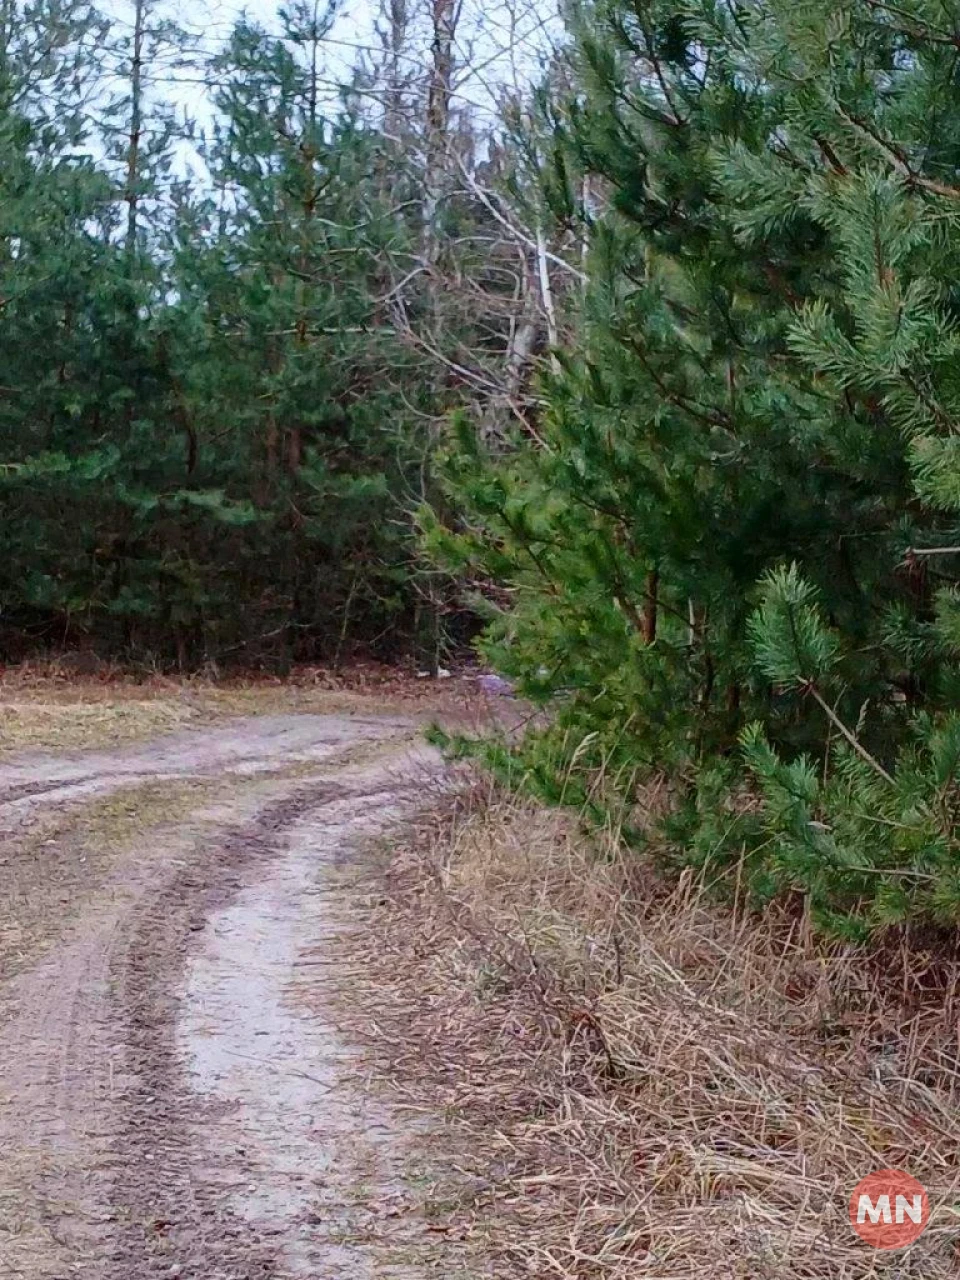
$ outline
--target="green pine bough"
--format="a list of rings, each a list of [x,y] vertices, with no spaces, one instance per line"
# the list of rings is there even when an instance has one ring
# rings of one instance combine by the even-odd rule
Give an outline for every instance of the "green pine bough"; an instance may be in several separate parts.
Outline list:
[[[960,920],[957,769],[960,755],[960,85],[956,73],[960,14],[930,0],[890,6],[870,0],[738,1],[596,0],[577,9],[575,51],[542,119],[556,163],[544,177],[543,201],[558,220],[579,224],[590,244],[588,288],[568,306],[568,339],[543,379],[537,428],[488,453],[462,422],[452,427],[443,473],[457,521],[422,520],[427,547],[492,602],[483,651],[547,715],[520,745],[494,754],[543,796],[643,830],[672,863],[744,879],[757,903],[798,896],[828,932],[855,940],[914,920],[951,927]],[[669,804],[643,811],[652,778],[665,779]]]

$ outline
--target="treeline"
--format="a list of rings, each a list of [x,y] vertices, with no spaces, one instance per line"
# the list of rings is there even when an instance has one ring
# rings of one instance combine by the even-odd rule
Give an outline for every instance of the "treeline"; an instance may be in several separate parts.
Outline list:
[[[103,16],[84,3],[7,1],[0,14],[0,631],[2,657],[78,645],[117,659],[193,668],[206,662],[285,665],[300,658],[338,659],[357,649],[435,662],[445,634],[457,634],[458,612],[417,559],[412,514],[430,495],[431,444],[462,377],[456,351],[473,332],[474,308],[441,305],[440,253],[454,235],[490,272],[488,248],[469,245],[488,215],[476,196],[440,202],[440,171],[455,160],[476,175],[475,139],[451,106],[452,66],[445,43],[415,62],[413,17],[398,8],[378,67],[331,68],[330,39],[336,11],[299,0],[264,26],[242,19],[230,35],[199,45],[151,0]],[[477,293],[503,291],[476,273]],[[494,315],[487,345],[504,323]]]
[[[447,467],[449,491],[462,505],[461,523],[435,522],[430,535],[438,553],[489,589],[496,616],[485,646],[495,663],[553,715],[519,752],[519,775],[549,798],[576,803],[714,885],[724,880],[754,901],[792,900],[820,926],[851,939],[909,921],[954,925],[960,915],[960,424],[960,6],[935,0],[824,2],[599,0],[578,12],[566,91],[545,104],[554,157],[543,178],[554,219],[583,224],[590,244],[585,289],[543,388],[535,435],[518,431],[509,449],[485,450],[465,421]]]

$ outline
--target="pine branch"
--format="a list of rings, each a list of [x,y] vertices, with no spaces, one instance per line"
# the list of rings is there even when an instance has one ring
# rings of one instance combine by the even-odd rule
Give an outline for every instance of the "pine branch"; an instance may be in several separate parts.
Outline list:
[[[834,98],[833,105],[839,116],[872,141],[877,148],[891,160],[894,168],[911,186],[949,199],[960,200],[960,188],[956,187],[927,178],[916,172],[902,151],[892,142],[881,134],[864,120],[847,112]]]
[[[881,777],[891,785],[895,785],[895,781],[892,775],[872,756],[848,727],[842,722],[833,709],[822,696],[811,680],[803,686],[805,692],[811,695],[827,716],[831,723],[863,760]]]

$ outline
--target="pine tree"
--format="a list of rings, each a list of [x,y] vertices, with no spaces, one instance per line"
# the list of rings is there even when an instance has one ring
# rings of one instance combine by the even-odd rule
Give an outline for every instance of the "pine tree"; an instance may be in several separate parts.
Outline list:
[[[0,410],[0,450],[5,464],[0,474],[4,504],[3,549],[0,584],[6,628],[27,629],[26,645],[43,639],[54,610],[83,610],[92,587],[94,548],[77,547],[77,533],[64,528],[65,501],[81,520],[105,456],[102,448],[81,460],[75,446],[78,426],[90,407],[91,358],[96,346],[88,321],[91,289],[109,267],[112,251],[98,239],[95,229],[110,206],[110,186],[89,155],[91,140],[87,105],[96,95],[101,67],[93,50],[104,37],[104,24],[84,5],[18,5],[11,0],[0,13],[0,331],[5,361]],[[67,556],[77,575],[67,584],[59,569]]]
[[[569,778],[602,767],[607,784],[630,803],[639,773],[664,769],[688,789],[691,808],[674,816],[671,847],[678,858],[755,855],[757,892],[804,890],[831,928],[861,918],[890,923],[914,910],[954,920],[960,908],[953,870],[955,663],[958,534],[956,321],[957,233],[955,42],[941,6],[920,0],[895,8],[866,2],[732,4],[601,1],[578,15],[574,94],[558,111],[552,198],[568,204],[579,176],[588,174],[604,208],[591,227],[591,278],[575,344],[543,387],[548,406],[535,443],[521,436],[506,459],[484,458],[468,430],[452,445],[448,480],[467,505],[466,531],[431,530],[432,543],[473,576],[507,582],[513,605],[492,627],[486,650],[528,695],[557,709],[551,727],[529,750],[531,770],[548,792],[569,794]],[[741,813],[742,733],[748,763],[769,804],[760,826]],[[903,840],[877,833],[881,822],[904,823]]]
[[[181,226],[177,272],[180,297],[172,328],[189,337],[179,347],[177,378],[198,442],[198,474],[230,499],[249,502],[252,523],[240,522],[229,537],[230,552],[208,548],[219,567],[210,577],[219,639],[257,653],[257,630],[290,659],[320,647],[339,656],[357,635],[375,635],[391,624],[402,626],[412,547],[405,507],[417,455],[422,364],[410,357],[382,316],[377,296],[389,290],[383,262],[414,233],[380,191],[382,137],[327,82],[321,47],[332,15],[309,3],[284,11],[280,37],[241,21],[217,63],[219,124],[206,158],[221,198]],[[254,597],[254,607],[238,614],[235,601]]]
[[[163,78],[185,56],[182,36],[148,0],[138,0],[109,27],[84,8],[33,5],[20,11],[11,0],[0,15],[0,326],[8,359],[0,400],[1,483],[4,502],[1,638],[8,655],[46,644],[88,644],[107,654],[191,666],[209,660],[287,664],[296,657],[344,656],[359,642],[397,653],[407,643],[414,608],[411,504],[425,451],[422,423],[431,417],[423,360],[394,329],[388,309],[392,263],[409,255],[421,234],[414,201],[383,186],[392,141],[329,79],[322,55],[331,14],[304,2],[284,13],[279,38],[243,21],[211,70],[218,89],[214,135],[204,155],[208,173],[194,180],[175,155],[188,134],[160,95]]]

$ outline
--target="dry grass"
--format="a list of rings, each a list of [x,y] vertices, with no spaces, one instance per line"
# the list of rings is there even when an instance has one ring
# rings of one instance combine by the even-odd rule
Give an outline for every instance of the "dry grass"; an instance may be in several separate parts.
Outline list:
[[[166,699],[158,697],[153,699],[104,699],[88,703],[75,701],[65,703],[55,702],[3,700],[0,704],[0,753],[42,749],[74,750],[92,747],[108,747],[162,734],[205,719],[202,709],[178,698]]]
[[[221,800],[227,785],[219,778],[147,782],[65,807],[38,810],[15,835],[7,833],[0,856],[3,889],[0,896],[0,974],[6,979],[35,963],[39,955],[59,938],[64,927],[104,891],[104,885],[133,846],[157,840],[175,812],[181,824],[213,799]]]
[[[911,1277],[933,1280],[959,1273],[960,1128],[956,966],[935,956],[889,957],[895,975],[876,957],[817,947],[801,920],[757,920],[710,906],[691,882],[669,893],[614,846],[592,847],[561,816],[477,791],[417,829],[388,859],[385,890],[364,906],[367,974],[350,990],[355,1019],[405,1105],[449,1119],[437,1161],[453,1189],[443,1228],[477,1242],[496,1274],[636,1280]],[[887,1166],[905,1168],[926,1183],[934,1207],[930,1227],[910,1250],[886,1254],[867,1247],[850,1230],[846,1208],[851,1189],[867,1172]]]
[[[222,679],[204,676],[176,679],[160,675],[137,676],[106,664],[95,665],[92,671],[67,660],[26,664],[0,671],[0,755],[27,750],[109,748],[186,728],[201,727],[233,716],[295,713],[437,715],[452,722],[476,713],[481,704],[472,681],[456,679],[442,681],[420,680],[395,669],[367,662],[336,672],[320,667],[300,667],[284,680],[253,674],[237,675]]]

